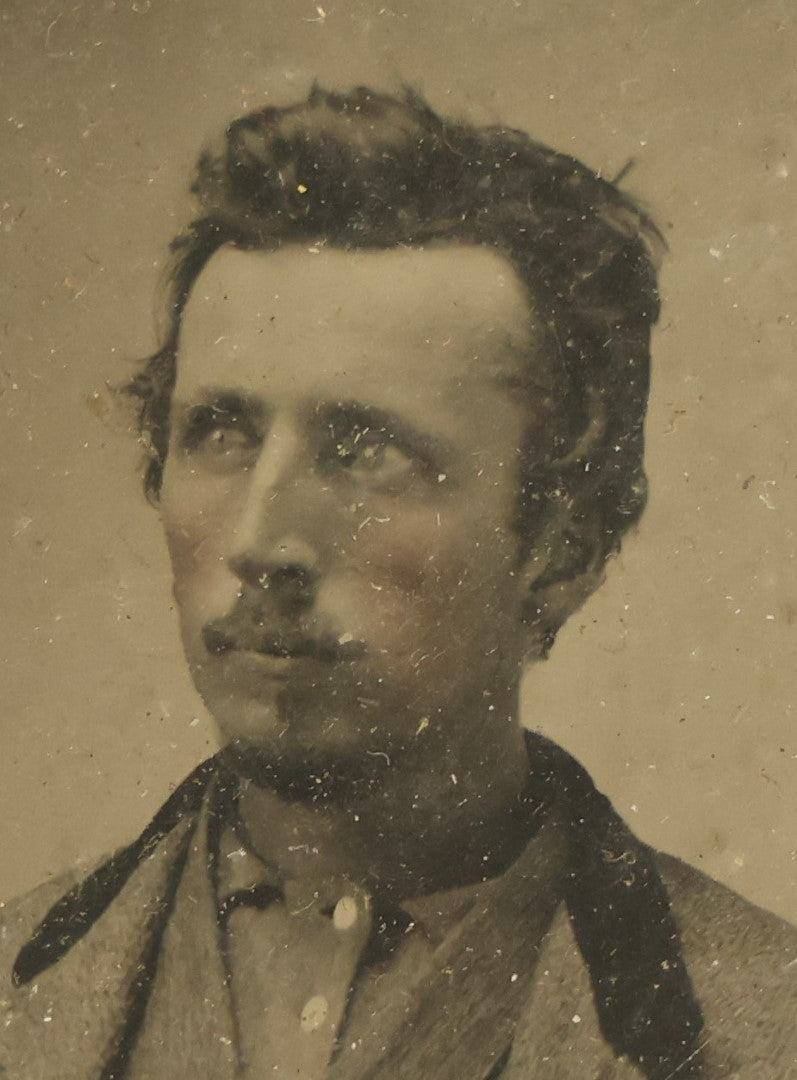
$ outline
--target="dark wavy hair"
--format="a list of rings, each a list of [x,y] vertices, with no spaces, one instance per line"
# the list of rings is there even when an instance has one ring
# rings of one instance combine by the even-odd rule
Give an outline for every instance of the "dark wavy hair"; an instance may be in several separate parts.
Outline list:
[[[127,388],[139,401],[140,430],[150,452],[144,481],[149,496],[157,496],[168,449],[171,393],[175,382],[180,320],[194,282],[213,253],[222,246],[267,250],[289,243],[322,241],[343,249],[376,249],[443,242],[477,244],[493,249],[509,261],[528,290],[556,358],[561,390],[556,433],[544,453],[523,448],[516,527],[522,537],[534,538],[543,513],[565,507],[572,526],[561,551],[572,574],[583,564],[616,551],[623,533],[640,515],[647,499],[643,457],[643,426],[648,393],[650,331],[660,312],[653,253],[664,241],[652,221],[627,195],[576,160],[536,142],[523,132],[495,126],[479,127],[440,116],[413,90],[395,98],[363,87],[339,95],[314,87],[305,101],[286,108],[267,107],[234,120],[218,143],[200,154],[192,187],[201,213],[171,244],[167,328],[162,345]],[[554,580],[568,575],[554,561],[547,573]]]

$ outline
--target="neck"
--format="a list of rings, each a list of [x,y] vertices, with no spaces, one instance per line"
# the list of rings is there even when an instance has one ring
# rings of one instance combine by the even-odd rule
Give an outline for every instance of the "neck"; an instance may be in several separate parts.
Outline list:
[[[454,753],[436,745],[434,732],[420,752],[397,753],[394,758],[370,758],[359,781],[334,788],[298,784],[294,773],[287,785],[277,765],[263,771],[257,780],[244,780],[238,810],[253,851],[272,865],[287,879],[344,877],[372,893],[387,894],[398,900],[484,879],[501,871],[518,853],[530,834],[535,808],[525,796],[529,771],[522,728],[505,720],[502,730],[485,732],[485,739]]]

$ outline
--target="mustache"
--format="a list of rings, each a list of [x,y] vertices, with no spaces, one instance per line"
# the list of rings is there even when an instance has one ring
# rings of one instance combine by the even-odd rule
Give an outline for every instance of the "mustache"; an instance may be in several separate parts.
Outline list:
[[[202,636],[206,649],[213,655],[219,656],[232,651],[242,651],[283,658],[307,658],[326,663],[334,663],[358,658],[365,653],[365,643],[348,635],[338,635],[319,629],[307,631],[301,628],[286,628],[274,623],[261,622],[250,615],[238,611],[209,622],[202,628]]]

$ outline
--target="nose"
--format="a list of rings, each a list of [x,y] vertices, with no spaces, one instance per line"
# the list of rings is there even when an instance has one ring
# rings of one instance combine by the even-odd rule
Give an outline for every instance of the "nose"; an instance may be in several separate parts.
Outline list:
[[[325,526],[320,486],[313,467],[312,456],[290,422],[277,419],[264,443],[260,456],[251,473],[234,531],[235,541],[228,562],[229,568],[247,590],[263,599],[281,614],[288,616],[298,614],[313,606],[320,569],[319,540]]]
[[[285,536],[279,542],[266,546],[251,545],[236,552],[229,560],[229,567],[243,585],[255,594],[268,593],[270,602],[281,615],[289,616],[301,614],[311,608],[314,602],[319,574],[317,556],[311,545],[296,536]]]

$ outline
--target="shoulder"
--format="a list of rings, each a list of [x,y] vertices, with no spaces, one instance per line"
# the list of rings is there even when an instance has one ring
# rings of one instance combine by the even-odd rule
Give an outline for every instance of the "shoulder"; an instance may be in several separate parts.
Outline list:
[[[705,1018],[707,1038],[712,1042],[714,1055],[721,1057],[728,1076],[785,1078],[797,1064],[797,928],[739,896],[735,892],[671,856],[659,855],[657,860],[681,934],[686,964]]]
[[[178,851],[195,824],[199,810],[206,803],[208,792],[218,789],[219,767],[214,757],[199,765],[175,790],[136,840],[92,865],[84,863],[40,885],[26,894],[0,905],[0,979],[5,985],[22,948],[26,950],[28,965],[38,972],[47,969],[89,933],[101,917],[105,926],[122,932],[125,924],[131,920],[135,923],[161,901],[162,881],[172,868]]]
[[[767,983],[797,990],[797,927],[750,902],[731,890],[674,857],[659,854],[657,862],[682,934],[685,947],[698,976],[705,979],[707,963],[715,980],[730,980],[741,989],[762,992],[766,989],[755,982],[758,976],[765,976]]]

